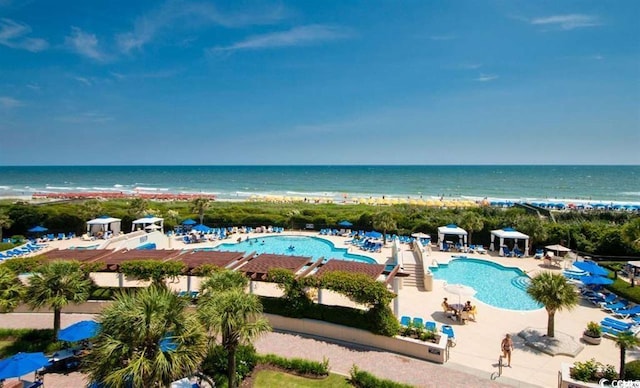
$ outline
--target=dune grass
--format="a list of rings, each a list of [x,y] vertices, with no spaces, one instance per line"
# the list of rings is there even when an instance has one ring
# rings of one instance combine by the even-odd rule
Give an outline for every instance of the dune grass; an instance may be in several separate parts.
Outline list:
[[[265,388],[293,388],[297,387],[308,388],[322,387],[337,388],[347,388],[352,386],[348,381],[346,377],[334,374],[330,374],[326,379],[313,379],[305,378],[277,371],[267,370],[257,372],[254,382],[254,387]]]

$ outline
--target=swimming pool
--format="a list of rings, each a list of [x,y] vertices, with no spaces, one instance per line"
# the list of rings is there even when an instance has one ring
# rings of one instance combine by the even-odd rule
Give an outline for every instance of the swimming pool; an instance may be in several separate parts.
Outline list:
[[[478,300],[495,307],[513,310],[528,311],[543,308],[529,296],[526,292],[530,279],[524,272],[517,268],[505,267],[499,264],[484,260],[464,257],[455,257],[447,264],[440,264],[436,267],[430,267],[435,279],[445,280],[448,284],[460,283],[474,288],[478,292],[473,296]]]
[[[362,255],[348,253],[346,248],[336,248],[331,241],[315,237],[305,236],[293,236],[279,235],[277,236],[267,236],[259,238],[251,238],[247,241],[246,239],[239,243],[225,243],[211,249],[215,251],[252,252],[254,251],[259,254],[264,253],[297,256],[303,256],[310,257],[314,260],[321,258],[327,259],[334,258],[342,260],[376,264],[377,262],[370,257]]]

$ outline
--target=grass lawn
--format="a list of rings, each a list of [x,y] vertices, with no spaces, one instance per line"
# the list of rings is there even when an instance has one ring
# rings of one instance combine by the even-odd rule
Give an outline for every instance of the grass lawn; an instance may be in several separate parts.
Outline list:
[[[331,374],[325,379],[319,380],[300,377],[281,372],[269,370],[258,371],[254,381],[254,387],[263,388],[267,388],[271,387],[276,388],[286,388],[307,387],[311,388],[320,387],[349,388],[353,387],[348,382],[347,378],[335,374]]]

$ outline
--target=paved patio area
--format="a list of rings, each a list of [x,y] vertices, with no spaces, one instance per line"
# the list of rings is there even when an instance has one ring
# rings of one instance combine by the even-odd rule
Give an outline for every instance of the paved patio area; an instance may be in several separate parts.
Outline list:
[[[571,337],[585,348],[574,357],[563,355],[551,356],[526,345],[518,333],[528,328],[546,331],[547,315],[544,309],[524,312],[500,309],[472,299],[478,307],[477,321],[461,325],[444,316],[439,304],[446,295],[443,281],[434,280],[433,291],[429,292],[419,290],[414,287],[403,287],[399,292],[397,315],[415,316],[454,326],[458,346],[451,349],[449,362],[443,366],[407,358],[393,354],[338,345],[288,334],[272,333],[257,342],[258,351],[321,360],[324,355],[329,358],[333,370],[347,374],[353,363],[379,376],[407,382],[420,387],[451,386],[496,386],[500,385],[552,387],[557,385],[560,364],[593,359],[606,364],[611,364],[618,368],[619,352],[611,339],[603,338],[602,343],[596,346],[582,344],[580,338],[589,321],[599,321],[607,315],[594,305],[583,301],[575,309],[556,313],[555,322],[556,332]],[[541,271],[561,272],[559,267],[546,267],[542,261],[531,258],[504,258],[491,255],[472,255],[467,256],[493,261],[505,266],[518,267],[532,276]],[[500,351],[500,343],[505,334],[511,332],[515,347],[512,358],[512,368],[506,368],[503,376],[492,382],[491,377],[495,372]],[[41,314],[30,314],[25,317],[18,314],[9,314],[1,317],[0,327],[51,327],[51,318],[35,318]],[[386,263],[391,256],[390,244],[379,253],[364,253],[353,247],[355,253],[363,253],[375,258],[380,263]],[[171,243],[173,249],[216,246],[217,242],[187,246],[174,239]],[[455,254],[440,252],[433,250],[431,258],[440,261],[448,260]],[[324,295],[324,303],[345,303],[345,299],[335,295]],[[402,254],[405,262],[410,263],[414,258],[407,245],[402,244]],[[82,246],[78,241],[51,242],[52,247]],[[345,247],[346,238],[321,236],[332,241],[336,246]],[[261,283],[255,292],[270,294],[274,292],[273,288]],[[640,358],[639,351],[627,351],[627,361]],[[64,316],[63,326],[77,320],[86,318]],[[70,385],[54,385],[47,380],[47,387]],[[303,232],[295,232],[304,235],[319,235]],[[170,246],[168,241],[166,246],[158,246],[159,250]],[[263,236],[252,233],[251,237],[259,238]],[[236,240],[232,237],[227,242]]]

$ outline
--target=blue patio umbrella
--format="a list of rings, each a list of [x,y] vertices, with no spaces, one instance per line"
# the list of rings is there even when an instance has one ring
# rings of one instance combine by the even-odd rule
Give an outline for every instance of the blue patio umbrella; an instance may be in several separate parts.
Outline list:
[[[585,285],[607,285],[612,284],[615,282],[613,280],[602,276],[584,276],[579,278],[580,281]]]
[[[375,231],[370,231],[365,233],[365,237],[368,237],[376,239],[376,238],[380,238],[382,237],[382,233]]]
[[[338,225],[342,227],[352,227],[353,225],[352,223],[346,220],[344,220],[338,223]]]
[[[194,226],[193,225],[192,230],[194,230],[200,232],[206,232],[210,231],[211,227],[210,229],[208,226],[201,224],[199,224]]]
[[[187,219],[182,222],[182,225],[194,225],[198,223],[192,219]]]
[[[101,328],[100,324],[94,321],[90,320],[84,320],[71,325],[63,329],[58,332],[58,339],[62,341],[74,342],[83,340],[91,338],[97,336]]]
[[[43,232],[48,231],[48,228],[41,226],[35,226],[29,229],[28,228],[28,232],[33,233],[39,233]]]
[[[597,264],[593,262],[587,261],[582,262],[575,262],[573,265],[578,268],[595,276],[607,276],[610,272]]]
[[[20,377],[26,374],[37,370],[50,364],[49,359],[42,352],[32,353],[23,353],[21,352],[5,359],[0,360],[0,380],[9,378]]]

